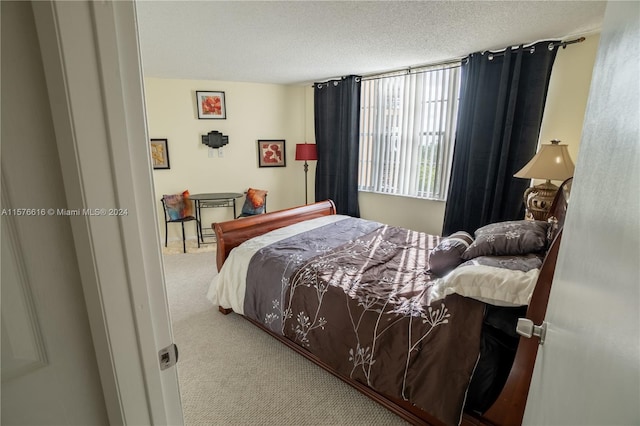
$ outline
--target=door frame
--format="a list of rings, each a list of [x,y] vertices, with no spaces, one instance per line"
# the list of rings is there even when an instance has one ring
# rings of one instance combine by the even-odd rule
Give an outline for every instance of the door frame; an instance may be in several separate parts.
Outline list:
[[[32,3],[41,51],[55,131],[55,138],[62,170],[68,209],[80,209],[81,215],[70,217],[77,259],[102,386],[110,424],[183,424],[176,366],[160,371],[157,351],[173,342],[167,301],[149,149],[144,97],[144,89],[136,20],[135,2],[99,1],[60,2],[49,0]]]

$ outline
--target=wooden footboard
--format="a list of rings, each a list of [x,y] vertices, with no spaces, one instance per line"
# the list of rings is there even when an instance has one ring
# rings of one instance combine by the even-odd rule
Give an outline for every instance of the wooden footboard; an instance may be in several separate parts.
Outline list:
[[[521,338],[512,368],[502,392],[492,406],[482,415],[465,413],[462,421],[462,425],[521,425],[538,348],[538,340]],[[330,200],[309,205],[213,225],[218,242],[217,265],[219,271],[232,248],[248,239],[290,224],[325,215],[335,214],[335,206]],[[552,213],[558,218],[560,231],[549,250],[542,267],[526,316],[536,324],[541,324],[545,315],[560,244],[567,201],[556,200]],[[427,414],[405,402],[392,399],[378,393],[358,382],[338,375],[323,362],[296,345],[277,335],[270,333],[293,349],[354,387],[384,406],[413,424],[439,424]],[[258,323],[251,321],[265,330],[270,332]],[[231,310],[220,310],[226,314]]]
[[[220,223],[213,223],[212,226],[215,232],[217,243],[217,252],[216,257],[218,272],[232,249],[248,239],[282,227],[306,220],[328,215],[336,214],[335,204],[330,200],[329,200],[302,206],[238,219]]]

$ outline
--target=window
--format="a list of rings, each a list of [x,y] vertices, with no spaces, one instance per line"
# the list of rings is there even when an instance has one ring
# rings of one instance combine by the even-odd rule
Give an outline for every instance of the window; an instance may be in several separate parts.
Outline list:
[[[456,127],[460,80],[459,65],[426,69],[401,75],[363,80],[361,90],[359,179],[359,190],[440,200],[446,198]]]

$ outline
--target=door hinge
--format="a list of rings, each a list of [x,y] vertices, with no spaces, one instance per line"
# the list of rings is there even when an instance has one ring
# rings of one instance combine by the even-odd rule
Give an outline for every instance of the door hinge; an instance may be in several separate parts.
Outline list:
[[[176,364],[178,360],[178,348],[176,344],[172,344],[164,348],[159,351],[159,357],[160,369],[164,370]]]
[[[546,333],[547,327],[547,323],[543,321],[541,325],[537,326],[530,319],[526,318],[519,318],[517,323],[516,332],[523,337],[530,338],[534,336],[539,338],[539,344],[542,345],[544,344]]]

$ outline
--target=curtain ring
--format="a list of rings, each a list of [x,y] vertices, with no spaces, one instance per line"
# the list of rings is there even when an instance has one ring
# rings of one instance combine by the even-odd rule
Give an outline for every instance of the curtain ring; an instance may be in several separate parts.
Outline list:
[[[553,51],[554,49],[554,45],[553,43],[549,43],[548,48],[549,51]]]
[[[535,51],[535,46],[531,46],[531,48],[529,50],[532,55]]]
[[[334,87],[338,86],[339,82],[336,80],[333,81]]]
[[[494,59],[494,55],[493,54],[489,54],[488,56],[488,60],[491,61]]]

